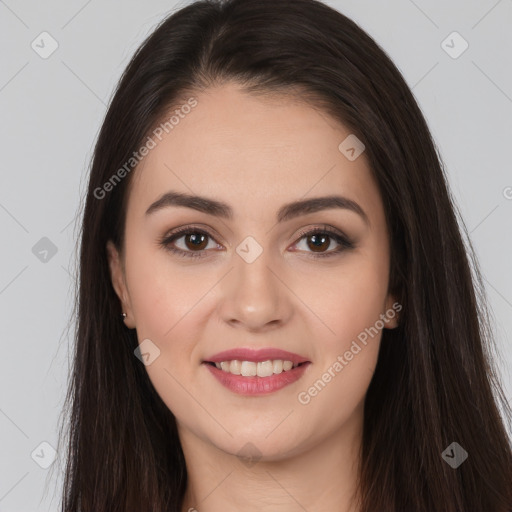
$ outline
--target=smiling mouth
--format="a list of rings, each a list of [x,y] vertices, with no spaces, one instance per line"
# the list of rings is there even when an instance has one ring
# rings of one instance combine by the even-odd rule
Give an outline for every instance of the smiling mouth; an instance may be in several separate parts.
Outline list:
[[[215,367],[225,373],[245,377],[269,377],[283,373],[288,373],[301,366],[309,364],[309,361],[298,363],[294,363],[288,360],[276,359],[257,362],[251,361],[234,360],[218,362],[205,361],[204,363]]]

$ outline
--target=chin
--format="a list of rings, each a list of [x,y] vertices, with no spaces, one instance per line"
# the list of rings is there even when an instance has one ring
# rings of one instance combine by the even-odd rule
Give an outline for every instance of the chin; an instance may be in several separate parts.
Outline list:
[[[255,429],[253,425],[250,429],[241,427],[233,430],[236,434],[232,437],[222,436],[222,439],[212,439],[209,441],[218,448],[228,454],[239,457],[242,462],[246,459],[256,461],[278,461],[283,460],[302,450],[303,440],[295,438],[293,434],[284,430],[280,432],[273,432],[267,428]]]

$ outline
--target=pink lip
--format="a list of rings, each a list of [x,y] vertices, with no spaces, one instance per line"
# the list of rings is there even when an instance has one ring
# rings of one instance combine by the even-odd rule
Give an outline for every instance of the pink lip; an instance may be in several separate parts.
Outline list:
[[[205,358],[203,362],[208,362],[219,363],[225,361],[230,361],[235,360],[244,361],[261,362],[269,360],[274,360],[278,359],[291,361],[294,365],[301,363],[308,362],[308,359],[297,354],[282,350],[273,348],[256,349],[244,348],[236,348],[238,349],[229,350],[218,353],[210,357]]]
[[[223,386],[238,394],[245,395],[265,395],[276,391],[298,380],[304,373],[311,363],[307,362],[290,370],[267,377],[260,377],[256,376],[250,377],[245,377],[229,373],[219,369],[214,365],[203,362],[203,364]],[[216,362],[231,360],[229,359],[221,359]],[[274,359],[280,359],[283,357],[274,357]],[[267,360],[272,358],[262,359]],[[287,356],[287,360],[290,360]],[[251,360],[246,358],[245,360]]]
[[[238,348],[231,350],[223,351],[205,359],[203,363],[218,381],[226,387],[237,394],[250,395],[262,395],[274,392],[298,380],[303,374],[310,363],[306,358],[300,355],[279,349],[271,348],[256,349],[248,348]],[[266,377],[244,377],[240,375],[235,375],[219,369],[214,365],[207,363],[218,363],[235,360],[243,361],[260,362],[277,359],[290,361],[295,365],[305,363],[288,371]]]

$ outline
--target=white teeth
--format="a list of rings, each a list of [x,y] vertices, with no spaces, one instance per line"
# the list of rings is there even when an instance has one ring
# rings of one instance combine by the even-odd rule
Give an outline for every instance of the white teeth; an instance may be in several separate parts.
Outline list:
[[[257,372],[257,364],[254,362],[247,361],[243,361],[241,364],[241,375],[244,376],[256,376]]]
[[[241,368],[242,364],[241,361],[236,360],[232,360],[230,364],[230,373],[237,375],[241,375]]]
[[[259,362],[233,360],[231,361],[224,361],[219,363],[215,363],[215,366],[223,371],[236,375],[241,375],[247,377],[255,376],[262,377],[268,377],[274,374],[279,374],[285,371],[289,371],[293,368],[297,367],[298,363],[295,364],[291,361],[287,360],[270,360]]]
[[[274,360],[273,363],[273,372],[274,374],[278,374],[282,373],[283,369],[283,361],[281,360]]]
[[[293,366],[293,363],[290,361],[284,361],[283,364],[283,370],[286,371],[291,370]]]
[[[273,362],[270,360],[266,361],[257,363],[257,375],[260,377],[267,377],[273,374]]]

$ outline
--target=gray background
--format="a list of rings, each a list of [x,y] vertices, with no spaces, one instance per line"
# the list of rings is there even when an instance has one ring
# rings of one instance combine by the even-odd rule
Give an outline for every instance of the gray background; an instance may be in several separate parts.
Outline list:
[[[0,178],[0,222],[2,245],[0,271],[0,335],[3,357],[0,361],[0,445],[2,465],[0,471],[0,512],[57,510],[62,475],[58,457],[48,470],[39,466],[51,462],[51,449],[43,441],[57,449],[58,420],[67,384],[70,335],[66,329],[70,318],[76,262],[77,220],[93,145],[115,84],[138,44],[167,13],[187,3],[83,0],[35,2],[0,0],[0,31],[2,54],[0,73],[1,145]],[[501,358],[499,362],[508,399],[512,398],[512,283],[511,260],[512,173],[510,163],[510,145],[512,138],[512,0],[414,0],[373,1],[344,0],[327,2],[357,22],[384,48],[404,75],[423,110],[447,167],[451,186],[479,258],[494,319]],[[58,49],[45,60],[30,46],[34,40],[40,52],[51,49],[50,40],[38,36],[45,30],[58,42]],[[458,58],[452,58],[445,50],[460,53],[463,41],[447,37],[455,30],[470,44]]]

